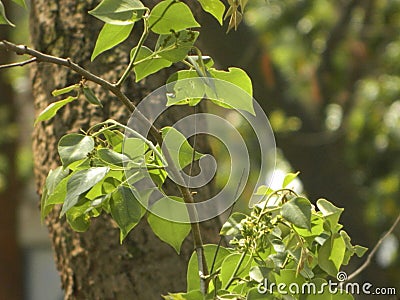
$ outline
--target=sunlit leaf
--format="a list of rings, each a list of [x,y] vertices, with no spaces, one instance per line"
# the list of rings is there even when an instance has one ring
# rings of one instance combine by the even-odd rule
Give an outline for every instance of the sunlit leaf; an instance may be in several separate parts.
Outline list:
[[[204,11],[208,12],[209,13],[216,18],[221,25],[222,25],[223,21],[223,17],[225,10],[225,5],[219,0],[198,0],[200,3]]]
[[[168,220],[160,217],[153,213],[158,211],[162,213],[162,215],[168,218],[173,220],[176,216],[178,214],[182,216],[186,215],[188,220],[187,210],[185,206],[182,206],[182,211],[177,211],[176,209],[172,209],[168,202],[172,201],[167,198],[162,198],[155,203],[152,207],[152,212],[150,212],[147,219],[150,226],[155,234],[163,241],[167,243],[173,247],[178,254],[180,253],[180,249],[183,242],[189,233],[191,229],[191,225],[188,223],[179,223]],[[179,202],[183,202],[183,199],[178,197],[170,197]]]
[[[137,82],[151,74],[155,73],[164,68],[171,66],[171,62],[159,56],[153,56],[153,51],[143,45],[140,49],[136,59],[136,63],[142,60],[145,60],[139,63],[134,67],[134,71],[136,76],[135,78],[136,82]],[[136,46],[131,52],[131,60],[133,55],[136,50]]]
[[[102,180],[109,170],[109,167],[93,167],[88,169],[78,171],[73,173],[69,179],[67,185],[67,192],[61,212],[61,216],[69,210],[73,206],[78,203],[79,196],[88,190],[101,180]]]
[[[103,27],[99,34],[98,38],[97,38],[95,47],[92,54],[91,59],[92,61],[99,55],[105,51],[110,49],[121,43],[127,39],[131,32],[133,28],[134,24],[123,25],[119,25],[109,24],[105,23]]]
[[[43,110],[36,119],[34,124],[36,125],[38,122],[48,120],[54,117],[58,110],[60,109],[67,104],[77,99],[77,97],[73,97],[71,96],[67,98],[56,102],[54,102],[52,103]]]
[[[167,0],[159,3],[153,8],[150,14],[149,19],[149,26],[153,32],[160,34],[168,34],[172,31],[177,32],[189,28],[200,27],[200,25],[195,19],[189,7],[185,4],[181,2],[177,2],[174,0]]]
[[[86,158],[89,153],[94,149],[94,141],[93,137],[80,134],[73,133],[63,136],[58,143],[58,150],[63,166],[66,167],[72,163],[80,160]]]
[[[144,5],[138,0],[103,0],[101,3],[88,13],[94,16],[106,23],[116,25],[126,25],[134,23],[142,18],[146,9]]]

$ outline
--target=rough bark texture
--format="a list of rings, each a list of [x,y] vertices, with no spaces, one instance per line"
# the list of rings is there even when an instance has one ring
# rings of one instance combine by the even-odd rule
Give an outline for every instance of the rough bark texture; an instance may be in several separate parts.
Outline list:
[[[159,299],[162,293],[185,290],[185,278],[186,260],[194,248],[190,238],[183,245],[181,255],[177,255],[171,247],[158,240],[151,231],[148,225],[144,222],[133,230],[123,245],[119,245],[119,231],[106,215],[93,221],[88,231],[82,234],[73,232],[66,223],[65,218],[59,219],[59,210],[55,209],[46,221],[54,247],[57,267],[61,276],[62,286],[65,291],[65,299]],[[46,53],[62,57],[69,57],[79,64],[111,81],[115,81],[122,73],[124,64],[128,62],[127,45],[118,48],[113,55],[105,55],[98,58],[95,63],[90,63],[90,57],[101,23],[86,13],[96,5],[98,1],[60,0],[32,0],[31,19],[31,31],[33,47]],[[96,88],[97,95],[105,104],[103,110],[86,104],[83,100],[67,106],[51,121],[37,125],[34,132],[33,141],[36,181],[39,192],[49,170],[56,167],[59,163],[57,152],[57,140],[67,132],[77,132],[80,128],[87,129],[90,125],[113,116],[120,121],[126,121],[130,114],[120,105],[114,97]],[[33,66],[32,73],[33,91],[36,115],[54,100],[50,94],[53,89],[79,82],[80,77],[64,68],[43,64]],[[165,82],[167,73],[163,73],[136,85],[131,80],[125,84],[128,96],[136,101]],[[218,228],[207,223],[203,228],[208,241],[216,239]]]

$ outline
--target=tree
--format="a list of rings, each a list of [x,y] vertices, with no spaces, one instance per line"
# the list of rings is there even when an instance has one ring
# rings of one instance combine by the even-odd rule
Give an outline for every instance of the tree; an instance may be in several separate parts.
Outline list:
[[[158,240],[147,225],[143,224],[121,245],[119,245],[119,232],[109,218],[102,217],[92,223],[88,232],[81,234],[74,232],[64,219],[59,219],[59,210],[54,210],[46,220],[55,252],[56,263],[61,276],[62,286],[65,291],[65,299],[157,299],[160,294],[175,290],[183,290],[185,285],[185,263],[192,250],[192,243],[190,239],[185,243],[180,256],[176,255],[171,247]],[[61,57],[69,57],[81,65],[111,81],[115,81],[122,72],[129,59],[126,54],[132,42],[117,49],[112,56],[97,59],[94,63],[89,63],[96,39],[102,24],[86,12],[96,7],[97,1],[75,1],[71,0],[49,1],[32,1],[31,14],[31,30],[33,46],[38,50]],[[41,190],[48,172],[59,164],[57,149],[58,140],[67,132],[76,132],[113,116],[124,123],[129,116],[129,112],[114,98],[97,88],[98,96],[105,100],[103,109],[88,104],[83,107],[79,104],[69,106],[53,120],[36,126],[34,133],[34,147],[35,173],[38,191]],[[32,68],[33,93],[36,113],[40,113],[52,100],[51,91],[78,82],[81,77],[63,67],[39,63]],[[141,100],[149,91],[154,89],[167,79],[169,72],[164,72],[142,83],[135,83],[129,78],[124,89],[131,99]],[[218,226],[204,225],[206,241],[215,241]],[[155,1],[146,1],[146,5],[154,5]],[[208,191],[204,190],[205,198]]]
[[[121,87],[133,69],[137,80],[176,61],[182,61],[191,69],[175,73],[169,80],[177,77],[172,89],[164,93],[169,105],[187,104],[194,107],[206,96],[215,104],[224,108],[240,109],[258,117],[260,109],[254,110],[253,102],[248,100],[251,90],[251,81],[241,69],[231,68],[226,72],[210,68],[209,61],[193,44],[197,33],[186,29],[198,26],[187,6],[179,1],[169,0],[159,3],[152,9],[145,8],[140,1],[114,3],[105,0],[90,13],[106,22],[96,44],[95,53],[100,43],[108,39],[100,36],[116,25],[132,29],[133,25],[126,26],[142,19],[144,26],[137,47],[132,49],[130,57],[125,57],[128,67],[121,77],[110,75],[109,81],[97,77],[93,72],[100,73],[117,61],[124,61],[123,52],[117,52],[117,58],[106,59],[100,67],[87,65],[86,59],[90,53],[86,47],[90,44],[83,27],[75,27],[74,35],[83,39],[75,44],[67,35],[58,37],[56,32],[71,29],[69,9],[72,2],[58,1],[47,15],[39,2],[33,7],[33,15],[36,20],[32,35],[41,43],[34,45],[40,52],[4,41],[0,46],[20,54],[30,54],[33,58],[16,66],[36,62],[46,62],[71,69],[84,78],[70,77],[57,68],[51,69],[40,64],[33,72],[34,85],[39,107],[45,100],[43,96],[51,90],[46,86],[50,81],[53,86],[63,83],[52,95],[56,96],[78,90],[78,95],[51,104],[42,111],[36,121],[49,121],[59,108],[72,102],[55,121],[38,128],[35,134],[35,145],[42,154],[49,149],[46,156],[36,154],[39,164],[37,173],[43,184],[42,213],[44,217],[54,204],[62,203],[61,216],[66,213],[68,222],[75,231],[85,231],[89,226],[91,216],[95,218],[89,232],[79,236],[69,231],[60,232],[64,222],[55,223],[54,217],[46,219],[53,235],[59,261],[68,297],[100,297],[99,293],[88,288],[93,284],[108,291],[100,291],[102,297],[125,297],[136,292],[129,284],[129,278],[134,278],[134,273],[127,272],[123,257],[131,254],[132,247],[111,251],[109,245],[95,249],[102,254],[98,256],[86,256],[99,236],[115,237],[109,230],[105,231],[108,218],[100,214],[103,210],[111,214],[121,231],[121,242],[142,216],[140,208],[136,212],[140,217],[129,215],[128,222],[136,222],[133,226],[123,223],[119,213],[126,213],[125,206],[117,207],[116,201],[127,204],[136,202],[144,196],[130,187],[126,173],[118,177],[122,171],[113,157],[121,157],[120,142],[112,137],[123,135],[110,130],[116,127],[128,128],[113,120],[102,122],[85,130],[84,135],[72,134],[64,135],[57,146],[63,167],[52,170],[44,182],[43,164],[50,159],[56,160],[54,138],[47,139],[46,131],[50,130],[56,136],[65,130],[65,125],[76,131],[76,125],[88,128],[94,119],[103,120],[103,112],[84,106],[77,107],[73,101],[83,94],[90,103],[102,106],[87,80],[96,83],[115,95],[132,112],[136,109],[127,96],[131,90],[121,91]],[[343,210],[324,200],[318,200],[314,209],[309,200],[293,191],[288,185],[298,174],[288,174],[284,179],[282,189],[274,190],[262,185],[255,193],[264,201],[254,206],[250,215],[233,214],[223,228],[221,234],[232,236],[231,249],[218,245],[212,260],[213,247],[203,246],[196,210],[188,209],[187,213],[191,221],[188,232],[192,229],[196,255],[192,256],[188,270],[188,294],[171,294],[168,299],[194,298],[202,300],[208,289],[208,284],[212,279],[213,285],[207,297],[215,298],[217,294],[231,296],[240,293],[239,298],[253,299],[258,297],[259,289],[255,287],[265,276],[279,283],[282,279],[281,271],[289,276],[284,283],[290,282],[300,275],[303,282],[318,278],[319,285],[328,276],[336,277],[342,265],[346,265],[353,254],[361,256],[367,249],[351,245],[349,237],[338,221]],[[137,156],[127,157],[128,168],[141,171],[143,162],[158,183],[158,189],[165,195],[162,186],[167,176],[178,180],[176,186],[183,197],[171,200],[193,205],[193,194],[180,177],[181,169],[203,156],[171,128],[149,126],[154,141],[130,128],[125,136],[131,142],[143,144],[143,160],[136,160]],[[247,1],[230,1],[226,17],[230,17],[228,29],[236,28],[242,17]],[[148,221],[157,235],[172,245],[179,252],[180,245],[170,242],[178,232],[170,232],[166,235],[155,229],[150,213]],[[142,46],[151,30],[160,35],[153,51]],[[221,9],[201,0],[202,7],[222,22]],[[103,110],[119,120],[124,118],[115,111],[116,106],[110,100]],[[111,261],[110,253],[120,259],[120,263],[104,272],[108,264],[99,270],[100,263]],[[175,140],[184,141],[180,149],[171,148],[166,135],[174,132]],[[318,130],[319,117],[309,120],[303,119],[306,130]],[[185,78],[189,78],[189,87],[200,94],[188,96],[181,87]],[[69,59],[62,59],[66,44],[70,54],[79,55],[77,64]],[[119,276],[127,280],[121,289],[115,285],[114,278]],[[61,76],[43,81],[45,74],[56,72]],[[150,123],[139,112],[134,122]],[[57,24],[56,29],[41,26],[50,20]],[[77,9],[77,15],[84,25],[87,18]],[[242,88],[234,94],[227,83]],[[184,110],[180,109],[172,115],[181,119]],[[172,221],[157,221],[159,229],[161,224],[172,225]],[[195,56],[186,56],[190,48],[197,52]],[[139,89],[144,86],[131,83],[130,88]],[[96,117],[89,120],[85,114],[89,111]],[[78,84],[62,88],[70,80]],[[102,99],[106,99],[99,90],[93,89]],[[166,143],[166,148],[157,148],[153,143],[160,145]],[[171,150],[178,152],[178,158],[171,156]],[[225,79],[223,84],[213,79]],[[123,194],[129,189],[131,196]],[[388,232],[392,232],[399,219]],[[330,297],[330,291],[326,291],[325,296]],[[42,54],[49,51],[53,56]],[[367,259],[368,263],[376,248]],[[6,23],[4,12],[0,12]],[[43,36],[42,29],[48,30]],[[133,255],[132,262],[138,257]],[[106,191],[111,184],[111,191]]]

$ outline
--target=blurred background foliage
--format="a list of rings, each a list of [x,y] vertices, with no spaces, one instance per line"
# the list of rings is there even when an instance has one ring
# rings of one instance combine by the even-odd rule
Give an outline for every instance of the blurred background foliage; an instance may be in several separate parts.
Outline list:
[[[204,33],[202,43],[221,68],[235,65],[244,68],[253,79],[255,97],[267,113],[276,137],[278,150],[278,175],[275,180],[282,180],[282,171],[301,171],[300,178],[305,193],[314,201],[321,197],[333,201],[337,206],[344,207],[343,223],[355,242],[372,248],[383,232],[389,228],[400,211],[400,0],[254,0],[249,1],[243,22],[236,33],[232,32],[224,39],[224,30],[218,30],[215,26]],[[399,227],[383,245],[371,265],[357,280],[370,282],[377,286],[393,286],[400,290]],[[347,268],[348,274],[361,264],[362,260],[356,260]]]
[[[400,0],[250,0],[239,31],[226,34],[226,28],[221,29],[212,18],[204,16],[202,32],[200,43],[204,54],[209,54],[215,59],[217,67],[239,66],[245,69],[253,80],[255,97],[267,113],[276,136],[278,151],[278,164],[277,181],[287,171],[300,171],[300,181],[296,184],[314,201],[321,197],[326,198],[345,209],[343,222],[354,243],[372,248],[384,231],[388,229],[400,211]],[[0,203],[8,202],[10,193],[16,192],[15,186],[7,192],[11,181],[16,181],[22,187],[27,184],[31,175],[31,162],[29,138],[32,123],[31,102],[26,95],[27,75],[19,68],[2,73],[0,80],[4,86],[12,84],[14,94],[13,103],[18,112],[10,119],[12,105],[4,99],[5,93],[1,91],[0,120],[2,131],[0,139]],[[399,247],[400,227],[383,245],[369,268],[359,277],[357,281],[369,281],[375,286],[400,288],[400,262]],[[0,33],[15,42],[26,44],[28,40],[27,23],[12,29],[0,27]],[[9,5],[8,10],[13,21],[26,20],[26,16],[16,17],[15,12],[24,12]],[[363,262],[357,259],[347,268],[348,274]],[[15,155],[9,156],[10,142],[18,145]],[[255,149],[254,161],[260,155]],[[21,172],[13,173],[12,168],[18,168]],[[15,61],[15,57],[8,57],[8,61]],[[2,208],[3,214],[10,214]]]

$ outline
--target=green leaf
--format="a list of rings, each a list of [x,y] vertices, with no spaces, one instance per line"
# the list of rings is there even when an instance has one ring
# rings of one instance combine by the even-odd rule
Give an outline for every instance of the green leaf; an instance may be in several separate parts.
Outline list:
[[[229,71],[221,71],[210,68],[209,72],[213,77],[230,83],[237,87],[237,88],[223,82],[217,81],[215,83],[215,92],[210,89],[207,91],[207,95],[212,99],[209,99],[219,106],[243,110],[248,112],[254,115],[255,113],[253,105],[252,90],[252,85],[251,80],[244,70],[232,67],[227,70]]]
[[[241,220],[245,219],[247,217],[246,215],[242,213],[234,212],[223,225],[220,231],[221,236],[222,235],[229,236],[233,236],[239,234],[242,229],[242,227]]]
[[[140,62],[134,67],[134,71],[136,76],[135,80],[137,82],[151,74],[155,73],[164,68],[171,66],[171,62],[159,56],[153,56],[153,51],[143,45],[140,49],[135,62]],[[131,60],[136,50],[136,47],[131,50]],[[139,61],[144,60],[141,62]]]
[[[134,24],[123,25],[119,25],[109,24],[105,23],[96,40],[96,44],[91,57],[92,62],[97,56],[105,51],[110,49],[121,43],[127,39],[131,32],[133,28]]]
[[[123,142],[123,153],[129,157],[133,160],[137,159],[141,159],[143,158],[145,153],[148,149],[148,145],[141,139],[137,138],[125,138]]]
[[[94,105],[98,106],[103,107],[102,103],[100,101],[96,96],[92,90],[89,87],[85,86],[82,88],[83,92],[83,93],[88,102]]]
[[[75,97],[69,96],[68,98],[58,101],[52,103],[43,110],[36,119],[34,124],[35,126],[38,122],[48,120],[54,117],[58,110],[60,109],[67,104],[77,99],[77,97]]]
[[[146,10],[145,6],[138,0],[103,0],[101,3],[88,13],[94,16],[106,23],[116,25],[128,25],[134,23],[142,18]]]
[[[167,149],[170,155],[172,160],[176,166],[180,169],[182,169],[187,166],[192,162],[192,159],[197,160],[204,156],[200,153],[194,150],[187,140],[184,135],[174,128],[172,127],[165,127],[161,129],[161,133],[163,138],[163,143],[162,147]]]
[[[9,26],[15,27],[15,25],[10,21],[9,20],[6,16],[5,9],[3,4],[1,0],[0,2],[0,24],[11,25]]]
[[[301,172],[298,172],[294,173],[288,173],[285,177],[283,181],[283,183],[282,187],[284,188],[288,186],[299,174]]]
[[[110,165],[112,165],[122,167],[130,161],[129,157],[128,157],[124,154],[122,154],[107,148],[101,148],[97,150],[97,156],[104,162]]]
[[[255,281],[260,283],[264,281],[267,277],[271,270],[272,269],[262,266],[252,266],[249,272],[250,279],[255,280]]]
[[[223,24],[223,17],[225,10],[225,6],[221,1],[217,0],[198,0],[200,3],[204,11],[208,12],[209,13],[216,18],[221,25]]]
[[[339,208],[333,205],[332,203],[325,199],[319,199],[316,204],[318,208],[322,213],[324,217],[328,222],[329,223],[332,230],[336,228],[341,215],[344,210],[343,208]]]
[[[113,193],[112,197],[110,202],[111,214],[120,229],[120,241],[121,243],[128,234],[139,222],[143,215],[144,211],[137,197],[129,187],[123,186],[119,186],[117,191]]]
[[[255,195],[258,195],[267,196],[274,192],[274,190],[267,186],[263,185],[262,185],[258,187],[256,192]]]
[[[245,253],[238,254],[240,253],[233,253],[226,257],[222,263],[221,267],[220,276],[221,281],[224,288],[233,277],[243,277],[247,276],[250,270],[251,266],[251,256],[246,254],[243,259],[239,268],[235,274],[234,274],[237,267],[241,259],[241,257]]]
[[[263,294],[258,291],[258,288],[250,288],[248,292],[246,298],[246,300],[273,300],[277,299],[274,295],[268,294]]]
[[[176,105],[196,105],[204,97],[205,93],[205,82],[198,80],[198,76],[196,71],[192,70],[181,70],[171,75],[167,81],[168,85],[167,86],[167,106]],[[191,78],[195,78],[195,80],[183,80],[185,79],[189,79]]]
[[[282,205],[281,209],[281,213],[282,217],[293,224],[298,227],[307,229],[311,231],[311,209],[312,207],[310,202],[308,199],[301,197],[297,197],[291,200],[290,200]]]
[[[199,32],[189,30],[185,30],[175,33],[171,33],[167,35],[160,35],[155,48],[157,53],[162,57],[174,63],[178,62],[184,59],[193,46],[195,42],[199,35]]]
[[[94,167],[87,169],[78,171],[73,173],[69,179],[67,185],[67,192],[61,212],[61,216],[77,203],[79,199],[79,196],[91,188],[97,183],[102,180],[109,171],[109,167]]]
[[[220,246],[218,250],[218,246],[214,244],[208,244],[203,247],[205,259],[210,273],[215,257],[215,261],[212,272],[215,272],[221,265],[223,260],[230,254],[230,250],[221,246]],[[188,263],[187,276],[187,291],[197,290],[200,285],[200,279],[199,274],[198,261],[196,252],[193,252]]]
[[[66,214],[66,218],[69,224],[72,228],[74,230],[78,232],[83,232],[87,230],[90,224],[90,217],[85,213],[90,206],[90,202],[89,201],[85,201],[85,202],[77,204],[76,206],[72,207],[68,211]]]
[[[25,0],[12,0],[13,2],[24,8],[28,8],[27,7]]]
[[[318,252],[318,263],[322,270],[323,270],[330,275],[334,277],[336,276],[343,262],[345,253],[346,247],[345,241],[343,240],[342,236],[338,235],[337,237],[329,237],[325,242],[320,248]]]
[[[195,19],[189,7],[185,4],[181,2],[177,2],[174,0],[167,0],[159,3],[153,8],[148,19],[149,23],[149,28],[154,32],[158,34],[168,34],[172,31],[177,32],[188,28],[199,27],[201,26]]]
[[[53,205],[49,205],[48,202],[49,196],[54,193],[54,192],[61,181],[62,180],[69,175],[69,170],[65,169],[61,166],[53,170],[50,170],[45,182],[44,189],[42,193],[41,204],[41,220],[43,221],[45,216],[49,213]]]
[[[55,89],[57,90],[52,91],[52,95],[55,96],[57,96],[68,93],[74,90],[76,90],[80,88],[80,84],[76,84],[69,86],[59,89]]]
[[[169,219],[174,219],[178,215],[185,216],[188,221],[189,217],[185,206],[181,206],[177,209],[174,207],[173,209],[169,203],[168,196],[157,201],[152,207],[147,219],[149,224],[156,236],[173,247],[178,254],[180,253],[180,249],[183,242],[189,233],[191,229],[191,225],[188,223],[179,223],[168,220],[160,217],[153,213],[161,212],[163,216]],[[179,202],[183,202],[183,199],[178,197],[171,197],[169,198]],[[180,216],[179,219],[183,219]]]
[[[90,152],[94,149],[94,141],[93,137],[80,134],[73,133],[63,136],[58,143],[58,150],[63,166],[65,167],[69,166],[72,162],[78,161],[87,157]]]
[[[194,290],[187,293],[170,293],[167,295],[162,295],[163,299],[168,300],[205,300],[205,298],[203,294],[202,294],[200,290]]]
[[[112,147],[114,151],[116,151],[120,153],[122,152],[122,147],[124,139],[124,136],[120,131],[116,130],[105,130],[101,132],[105,137],[110,146]]]

